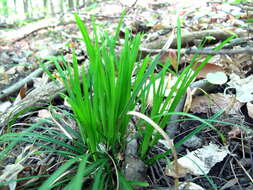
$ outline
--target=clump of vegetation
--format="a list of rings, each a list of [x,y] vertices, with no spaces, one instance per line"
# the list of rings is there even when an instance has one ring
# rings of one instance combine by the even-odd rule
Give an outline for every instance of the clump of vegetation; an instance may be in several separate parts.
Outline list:
[[[123,47],[118,55],[116,51],[116,47],[123,18],[121,20],[114,36],[112,36],[106,33],[98,34],[96,24],[93,24],[93,40],[91,40],[89,33],[79,17],[75,15],[77,24],[82,34],[83,40],[85,42],[89,61],[88,65],[79,66],[78,61],[73,47],[73,58],[72,63],[68,63],[63,59],[54,61],[61,81],[66,89],[67,93],[63,95],[71,107],[73,114],[68,113],[67,117],[72,117],[76,120],[78,128],[78,132],[67,126],[65,135],[53,129],[47,128],[43,126],[45,122],[37,123],[21,133],[12,133],[3,135],[0,139],[1,142],[12,141],[1,154],[1,158],[14,147],[17,143],[26,141],[44,149],[36,152],[38,154],[44,154],[50,152],[60,154],[67,158],[67,161],[63,164],[50,176],[42,176],[47,178],[40,187],[39,190],[47,190],[59,186],[66,190],[71,189],[82,189],[83,187],[94,190],[101,189],[133,189],[133,185],[147,186],[147,183],[126,181],[122,168],[122,161],[119,155],[125,152],[129,130],[129,125],[132,116],[127,113],[132,114],[138,104],[141,103],[140,111],[159,125],[157,129],[162,131],[170,120],[171,114],[183,114],[173,112],[189,86],[206,63],[210,59],[209,55],[194,72],[191,67],[196,67],[194,59],[181,73],[170,70],[171,61],[169,60],[163,65],[161,70],[156,73],[155,69],[160,59],[158,55],[154,60],[148,56],[142,60],[139,60],[138,52],[141,41],[141,34],[138,34],[133,38],[126,29]],[[142,160],[146,160],[149,150],[164,136],[162,132],[156,133],[153,127],[155,124],[146,119],[148,122],[143,130],[144,121],[139,121],[136,125],[137,134],[140,140],[139,155]],[[169,93],[165,96],[168,83],[165,79],[168,72],[177,78]],[[194,116],[193,119],[197,119],[203,123],[199,128],[186,137],[183,142],[206,126],[212,127],[209,121],[205,121]],[[178,19],[178,54],[177,61],[179,64],[181,42],[180,23]],[[153,96],[151,112],[145,109],[150,105],[146,102],[151,91]],[[58,150],[48,145],[42,143],[49,142],[63,148],[63,150]],[[173,141],[167,138],[166,140],[172,142],[171,146],[174,158],[176,159],[176,153],[174,148]],[[40,134],[39,129],[45,129],[49,132],[45,134]],[[157,156],[146,163],[149,164],[153,161],[161,157]],[[71,145],[65,142],[67,138],[71,140]],[[221,47],[225,43],[222,43],[217,49]],[[58,113],[53,113],[56,118]],[[48,72],[51,77],[55,76]],[[59,137],[54,139],[53,135]],[[132,115],[140,116],[137,113]],[[173,65],[176,69],[178,65]],[[190,116],[188,113],[183,115]],[[178,145],[182,144],[182,140]],[[161,156],[168,154],[168,152]]]

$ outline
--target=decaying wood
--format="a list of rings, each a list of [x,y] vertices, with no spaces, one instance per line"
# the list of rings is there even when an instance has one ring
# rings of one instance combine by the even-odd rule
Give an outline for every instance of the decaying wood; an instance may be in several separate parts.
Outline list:
[[[201,49],[193,48],[182,48],[180,52],[181,55],[188,54],[208,55],[227,55],[242,54],[246,54],[253,55],[253,49],[249,47],[245,47],[247,48],[235,49],[229,49],[215,50],[208,48]],[[141,48],[140,51],[142,54],[143,55],[148,55],[146,54],[153,55],[163,52],[162,51],[164,50],[153,49]],[[169,49],[165,51],[164,52],[168,53],[173,50],[173,51],[177,52],[177,49]]]
[[[230,37],[232,32],[238,36],[241,37],[243,37],[247,35],[247,31],[245,30],[233,28],[229,28],[225,29],[221,29],[207,30],[199,31],[183,34],[182,35],[181,42],[182,40],[182,46],[185,46],[194,42],[194,40],[200,39],[198,40],[200,40],[208,36],[212,36],[218,40],[224,40]],[[162,49],[162,48],[166,43],[168,39],[168,37],[166,36],[161,36],[159,39],[151,42],[147,42],[142,44],[142,48],[151,49]],[[176,48],[177,42],[177,41],[176,37],[175,37],[170,47],[172,48]]]
[[[246,54],[253,55],[253,49],[249,47],[247,47],[245,48],[229,50],[228,49],[220,50],[216,51],[211,49],[200,49],[202,50],[198,49],[194,48],[195,49],[188,49],[184,52],[187,54],[199,54],[212,55],[216,55],[218,54],[223,55],[227,54],[225,55],[243,54]]]
[[[36,23],[32,23],[25,25],[27,26],[22,27],[19,29],[4,33],[0,36],[0,40],[1,44],[12,44],[27,37],[29,35],[40,30],[45,29],[52,27],[55,27],[61,25],[67,25],[75,22],[74,16],[71,14],[65,14],[64,17],[60,18],[61,17],[55,18],[49,18],[38,21]]]
[[[38,88],[37,88],[32,91],[25,97],[19,102],[15,105],[14,105],[10,108],[2,115],[0,115],[0,135],[4,129],[4,126],[6,126],[10,119],[11,119],[20,112],[27,109],[31,109],[35,107],[44,106],[48,104],[52,99],[56,97],[59,93],[64,92],[65,88],[62,84],[58,82],[53,81],[46,84],[42,85]]]
[[[37,77],[43,73],[43,69],[41,68],[40,68],[36,70],[31,73],[26,77],[18,82],[9,87],[5,89],[0,92],[0,100],[2,100],[8,96],[12,95],[11,94],[16,92],[26,84],[32,81],[33,78]]]
[[[27,36],[35,32],[45,28],[57,26],[58,23],[59,25],[59,19],[53,18],[49,18],[51,19],[44,19],[35,23],[31,23],[26,25],[27,26],[22,27],[19,29],[5,33],[1,36],[0,35],[0,39],[1,43],[6,44],[11,43],[9,44],[15,43],[15,42],[25,38]]]

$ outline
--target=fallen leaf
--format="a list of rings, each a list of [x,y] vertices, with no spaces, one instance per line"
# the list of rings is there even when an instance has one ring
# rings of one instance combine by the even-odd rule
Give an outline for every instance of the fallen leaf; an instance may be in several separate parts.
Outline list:
[[[26,84],[20,89],[19,93],[22,100],[26,95],[27,89],[27,84]]]
[[[216,93],[218,94],[211,94],[208,96],[197,96],[193,98],[190,111],[194,113],[207,113],[210,111],[214,113],[215,113],[223,109],[229,114],[233,115],[234,114],[238,114],[242,105],[242,103],[237,100],[233,97],[227,96],[221,93]]]
[[[208,73],[206,76],[207,81],[211,83],[212,84],[217,84],[221,85],[226,83],[228,79],[226,74],[223,72],[215,72],[211,73]]]
[[[197,79],[207,78],[206,77],[208,73],[220,72],[224,72],[224,70],[221,66],[214,64],[208,63],[202,68],[204,69],[201,69],[197,77]],[[193,69],[194,70],[200,66],[201,65],[201,61],[200,63],[196,65]]]
[[[160,60],[162,63],[165,63],[167,59],[168,60],[169,58],[171,65],[176,72],[177,68],[177,55],[175,50],[168,50],[167,53],[162,56]]]
[[[179,184],[179,190],[204,190],[204,188],[203,188],[199,185],[195,183],[191,182],[183,182]]]
[[[246,78],[241,79],[239,76],[233,73],[230,76],[230,81],[226,84],[228,84],[230,88],[232,88],[236,89],[236,99],[240,101],[241,102],[249,102],[253,100],[253,75],[251,75]]]
[[[241,134],[242,130],[238,127],[233,127],[231,131],[228,132],[228,136],[230,139],[234,139],[235,138],[239,135]]]
[[[159,23],[157,25],[156,23],[153,27],[152,25],[152,30],[154,31],[161,30],[166,28],[166,26],[162,25],[164,24]]]
[[[246,106],[247,106],[248,113],[249,117],[251,117],[253,120],[253,104],[251,102],[247,102]]]
[[[13,105],[15,105],[23,99],[26,95],[27,88],[27,84],[26,84],[20,89],[19,93],[14,102]]]
[[[220,162],[230,153],[228,149],[228,146],[224,146],[220,147],[215,144],[211,143],[210,144],[194,151],[190,152],[177,160],[179,167],[180,173],[182,177],[189,173],[196,176],[200,175],[204,175],[208,174],[211,169],[216,163]],[[165,173],[169,176],[176,177],[172,167],[167,167],[166,165],[166,171]]]
[[[177,77],[173,76],[171,74],[167,76],[165,76],[164,81],[163,87],[161,88],[165,89],[164,96],[167,97],[169,95],[171,87],[176,83],[177,79]],[[159,84],[160,85],[161,80],[160,78],[155,81],[154,85],[151,85],[148,96],[147,100],[147,104],[151,106],[153,105],[154,87],[156,92],[158,91]],[[146,82],[147,86],[150,82],[150,80],[149,80]]]
[[[8,185],[10,189],[11,190],[15,190],[17,182],[15,180],[17,180],[17,178],[18,174],[25,168],[19,163],[15,163],[17,164],[12,164],[6,165],[1,176],[0,177],[0,181],[3,182],[13,181],[14,180],[14,182],[8,184]]]
[[[42,109],[38,111],[38,117],[41,118],[51,118],[51,113],[46,109]]]
[[[3,102],[1,103],[0,101],[0,114],[2,112],[3,113],[13,104],[9,101],[5,101],[7,102]]]

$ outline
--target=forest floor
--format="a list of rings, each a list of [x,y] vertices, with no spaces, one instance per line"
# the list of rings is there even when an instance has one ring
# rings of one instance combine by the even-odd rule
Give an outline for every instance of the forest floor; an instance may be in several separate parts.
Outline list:
[[[161,63],[168,57],[172,58],[177,49],[176,38],[173,34],[177,25],[177,17],[181,18],[182,36],[181,63],[179,68],[183,69],[189,62],[195,53],[205,56],[209,53],[213,56],[196,78],[186,99],[178,110],[188,112],[205,119],[210,118],[222,109],[226,112],[218,119],[222,122],[213,124],[217,130],[206,128],[198,133],[177,149],[179,157],[193,152],[200,157],[196,162],[203,161],[203,168],[205,175],[201,175],[196,167],[187,166],[187,172],[183,173],[179,181],[192,183],[192,189],[213,189],[211,180],[219,190],[253,189],[253,81],[253,25],[246,22],[253,19],[252,4],[230,4],[219,1],[195,1],[189,0],[168,2],[164,0],[141,0],[139,1],[103,1],[81,9],[78,13],[88,28],[92,26],[91,19],[93,15],[99,30],[107,30],[110,34],[115,30],[123,10],[127,10],[121,34],[122,36],[126,27],[135,35],[138,31],[143,33],[143,39],[140,50],[143,56],[149,54],[154,56],[163,50],[168,39],[172,38],[172,44],[161,59]],[[63,87],[52,86],[47,76],[40,67],[41,62],[46,63],[56,56],[63,56],[71,63],[72,53],[69,44],[75,45],[79,63],[87,60],[85,45],[79,41],[81,35],[74,20],[72,12],[55,18],[47,18],[43,20],[28,24],[20,28],[9,28],[0,31],[0,134],[22,131],[28,124],[46,117],[51,117],[46,105],[50,103],[56,106],[68,106],[58,97],[58,93],[63,91]],[[14,172],[11,179],[7,174],[8,167],[14,163],[25,147],[16,147],[6,156],[0,167],[1,172],[0,181],[11,180],[33,175],[39,175],[53,171],[58,167],[57,162],[63,162],[64,158],[47,157],[46,161],[35,156],[27,157],[21,169],[9,170],[9,173]],[[144,177],[150,185],[149,189],[169,189],[173,183],[173,175],[168,171],[165,160],[160,160],[148,168]],[[177,130],[174,136],[175,144],[201,124],[197,121],[182,121],[177,123]],[[225,49],[219,52],[209,51],[222,41],[227,39],[231,34],[236,34],[235,39],[225,45]],[[162,141],[149,153],[150,157],[167,150]],[[16,188],[20,189],[29,183],[35,183],[36,180],[15,183]],[[204,38],[208,41],[201,50],[197,49]],[[204,89],[205,93],[201,93],[198,88]],[[25,113],[19,113],[23,110],[29,110]],[[224,136],[225,140],[221,138],[220,133]],[[9,189],[14,189],[9,185]]]

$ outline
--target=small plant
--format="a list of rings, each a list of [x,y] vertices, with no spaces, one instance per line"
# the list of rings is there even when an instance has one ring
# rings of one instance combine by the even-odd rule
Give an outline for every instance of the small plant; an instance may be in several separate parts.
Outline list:
[[[75,54],[73,52],[73,66],[64,62],[65,71],[56,61],[56,66],[68,94],[66,97],[77,119],[81,137],[92,153],[99,152],[102,146],[104,151],[113,153],[114,155],[118,153],[119,144],[123,143],[123,148],[127,133],[127,129],[130,118],[126,113],[135,107],[136,103],[135,99],[141,89],[142,85],[149,75],[154,69],[155,62],[151,63],[148,72],[138,72],[137,77],[139,79],[132,83],[133,74],[137,74],[135,65],[137,61],[137,56],[141,38],[139,34],[131,40],[128,31],[126,31],[125,42],[118,58],[115,48],[119,32],[119,26],[115,36],[111,37],[106,33],[99,39],[96,29],[96,25],[94,23],[94,42],[92,42],[86,28],[79,17],[75,15],[76,20],[82,34],[86,45],[89,58],[88,68],[86,70],[84,65],[79,68]],[[143,71],[147,66],[148,58],[144,60],[139,69]]]
[[[12,142],[0,154],[0,160],[18,143],[23,141],[35,144],[43,148],[43,151],[38,151],[37,154],[52,152],[63,155],[68,160],[56,170],[52,175],[48,176],[46,180],[38,190],[45,190],[52,189],[60,185],[64,190],[88,188],[93,190],[106,189],[119,189],[126,190],[133,189],[131,184],[137,184],[141,185],[142,183],[126,181],[120,169],[121,164],[118,155],[125,152],[126,138],[129,135],[128,128],[131,117],[128,113],[135,109],[138,102],[141,102],[141,111],[159,125],[159,128],[164,129],[169,121],[172,114],[181,114],[173,112],[189,86],[203,67],[211,57],[207,57],[199,67],[193,71],[192,68],[197,66],[195,60],[180,73],[178,73],[178,65],[172,65],[177,72],[169,71],[170,61],[166,62],[161,71],[155,74],[154,71],[156,66],[159,62],[160,57],[158,55],[154,60],[147,57],[141,61],[138,60],[138,53],[142,35],[138,34],[133,38],[126,30],[123,47],[119,54],[115,51],[123,16],[113,37],[106,33],[98,34],[96,26],[93,21],[93,40],[90,39],[87,29],[79,17],[75,13],[75,18],[85,43],[89,61],[88,65],[79,66],[75,52],[73,47],[73,58],[72,63],[68,63],[63,59],[56,59],[54,63],[59,75],[59,79],[65,86],[67,93],[62,95],[69,103],[73,112],[72,116],[77,122],[79,131],[77,132],[67,126],[68,131],[76,137],[72,144],[65,143],[67,136],[51,129],[47,129],[50,133],[63,138],[64,142],[33,130],[40,128],[45,129],[42,123],[38,123],[19,134],[13,133],[6,134],[0,137],[0,142]],[[143,129],[142,127],[143,121],[139,121],[137,125],[138,134],[141,140],[139,153],[141,158],[145,160],[149,150],[156,144],[163,133],[156,133],[150,123]],[[175,84],[171,88],[169,94],[164,98],[168,83],[164,80],[168,72],[177,77]],[[191,136],[207,126],[211,127],[210,121],[202,120],[192,115],[193,119],[197,119],[203,123],[199,128],[185,138],[184,141]],[[180,23],[178,19],[178,45],[177,64],[180,60],[181,37],[180,28]],[[38,142],[38,140],[55,144],[64,147],[64,151],[58,150]],[[145,111],[148,106],[146,102],[151,90],[153,98],[151,111]],[[151,159],[149,163],[160,158],[169,152],[169,151],[163,155],[158,155]],[[225,43],[224,41],[217,49],[221,47]],[[180,146],[181,141],[174,146]],[[55,79],[52,74],[48,72],[51,77]],[[160,80],[159,85],[155,82]],[[215,120],[218,116],[211,118]],[[186,116],[191,116],[188,114],[183,114]],[[88,178],[88,182],[83,181]]]
[[[98,35],[96,25],[93,23],[93,42],[90,38],[87,29],[84,25],[79,17],[75,15],[76,21],[85,42],[89,61],[86,69],[84,64],[80,68],[73,48],[73,60],[71,65],[63,60],[62,66],[56,61],[55,63],[59,76],[67,91],[67,95],[64,95],[73,110],[73,114],[78,124],[80,135],[83,142],[86,146],[87,150],[91,157],[79,158],[66,163],[66,167],[79,160],[81,168],[85,164],[81,160],[88,160],[92,162],[98,162],[101,160],[107,160],[108,163],[101,161],[104,165],[101,170],[97,170],[98,173],[104,172],[105,168],[110,168],[113,166],[115,173],[115,178],[113,174],[109,174],[111,181],[105,176],[105,181],[108,186],[119,188],[118,180],[122,186],[126,186],[126,182],[118,170],[117,165],[117,158],[118,154],[124,151],[128,134],[128,128],[130,117],[127,113],[135,108],[137,101],[137,97],[141,90],[143,85],[154,70],[157,63],[158,59],[151,61],[148,57],[141,62],[136,66],[141,39],[141,35],[137,34],[134,38],[130,38],[130,35],[128,31],[125,32],[125,38],[122,50],[118,56],[115,49],[122,20],[117,28],[115,36],[112,37],[105,33],[100,36]],[[42,187],[48,187],[49,183],[45,183]],[[113,185],[112,179],[118,182]],[[133,83],[134,74],[135,78]]]

